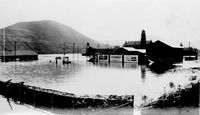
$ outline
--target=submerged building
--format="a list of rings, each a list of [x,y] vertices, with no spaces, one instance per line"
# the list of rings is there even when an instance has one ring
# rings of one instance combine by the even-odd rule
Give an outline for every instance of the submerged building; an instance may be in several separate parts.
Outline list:
[[[174,63],[172,62],[181,62],[183,59],[183,47],[174,46],[174,47],[167,44],[159,40],[157,40],[157,41],[153,43],[147,47],[146,54],[148,56],[148,60],[149,59],[156,62],[166,62],[166,63],[170,62]]]
[[[0,57],[2,62],[5,61],[5,62],[18,60],[19,61],[25,61],[34,60],[38,60],[38,55],[35,51],[29,50],[18,50],[14,51],[5,51],[5,55],[4,56],[3,52],[0,52]]]
[[[99,53],[96,53],[93,59],[95,59],[92,61],[97,62],[106,62],[113,63],[111,62],[122,63],[143,63],[145,56],[146,50],[137,49],[130,47],[120,47],[122,48],[114,49],[112,50],[114,51],[107,53],[103,52]]]
[[[126,41],[123,45],[123,47],[114,48],[110,49],[97,49],[89,47],[88,47],[87,51],[88,54],[92,54],[93,56],[92,61],[99,62],[120,62],[124,63],[129,62],[149,63],[150,61],[157,62],[171,63],[182,62],[185,54],[186,53],[183,47],[181,46],[176,45],[172,43],[170,45],[169,41],[165,41],[165,42],[158,40],[154,42],[150,41],[152,40],[147,41],[146,39],[146,35],[145,30],[142,30],[141,36],[141,40],[139,41]]]

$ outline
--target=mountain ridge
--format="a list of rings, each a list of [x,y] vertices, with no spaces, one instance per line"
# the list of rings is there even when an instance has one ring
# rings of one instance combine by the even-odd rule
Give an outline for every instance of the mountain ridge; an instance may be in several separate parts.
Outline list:
[[[17,41],[17,49],[21,50],[33,50],[40,54],[55,53],[63,53],[65,47],[65,51],[70,53],[70,52],[74,51],[78,53],[84,52],[87,42],[92,46],[97,46],[98,43],[99,42],[87,37],[74,29],[70,27],[54,21],[48,20],[43,20],[41,21],[21,22],[8,26],[5,28],[6,32],[6,49],[9,50],[13,50],[13,45],[14,41]],[[2,47],[2,39],[0,40],[1,44],[0,44]]]

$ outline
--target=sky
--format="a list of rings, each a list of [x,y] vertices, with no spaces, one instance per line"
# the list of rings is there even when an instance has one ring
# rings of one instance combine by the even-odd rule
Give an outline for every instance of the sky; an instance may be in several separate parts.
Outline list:
[[[127,40],[127,41],[134,40],[140,40],[140,35],[143,28],[146,31],[147,39],[151,39],[154,40],[158,39],[166,41],[170,41],[176,43],[184,42],[184,45],[188,45],[189,41],[195,46],[200,48],[200,6],[199,8],[200,0],[0,0],[0,28],[20,22],[29,21],[48,20],[52,20],[69,26],[73,28],[88,37],[100,41]]]

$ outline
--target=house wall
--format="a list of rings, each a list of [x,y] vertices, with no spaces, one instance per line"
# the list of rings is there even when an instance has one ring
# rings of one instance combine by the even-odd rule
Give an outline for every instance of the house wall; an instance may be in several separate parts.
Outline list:
[[[98,60],[96,61],[103,62],[108,62],[109,60],[109,55],[105,54],[100,54],[96,57],[98,57]]]
[[[123,59],[123,55],[110,55],[110,62],[122,62],[123,61],[122,57]]]
[[[114,55],[103,54],[99,54],[94,57],[99,58],[95,60],[98,62],[105,62],[120,63],[138,63],[140,59],[138,59],[142,57],[139,55],[122,55],[124,54],[120,55],[122,54],[116,55],[118,54]]]
[[[124,62],[129,63],[134,62],[138,62],[139,61],[138,58],[140,56],[136,55],[124,55]]]

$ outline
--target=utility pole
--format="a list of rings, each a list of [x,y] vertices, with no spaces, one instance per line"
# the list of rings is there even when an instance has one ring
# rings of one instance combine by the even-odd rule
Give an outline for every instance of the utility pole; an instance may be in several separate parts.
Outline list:
[[[190,48],[190,40],[189,42],[189,50]]]
[[[189,43],[189,58],[191,54],[191,52],[190,42],[190,40]]]
[[[75,51],[75,43],[73,43],[73,55]]]
[[[4,48],[3,44],[4,46],[3,41],[3,28],[1,32],[2,44],[1,49],[2,51],[1,60],[3,63],[3,56]]]
[[[14,43],[15,43],[15,62],[16,60],[16,42],[17,44],[16,40]]]
[[[63,48],[64,52],[64,56],[65,54],[65,41],[64,44],[64,50]]]
[[[2,61],[5,62],[5,39],[6,35],[5,28],[3,28],[3,54]]]

